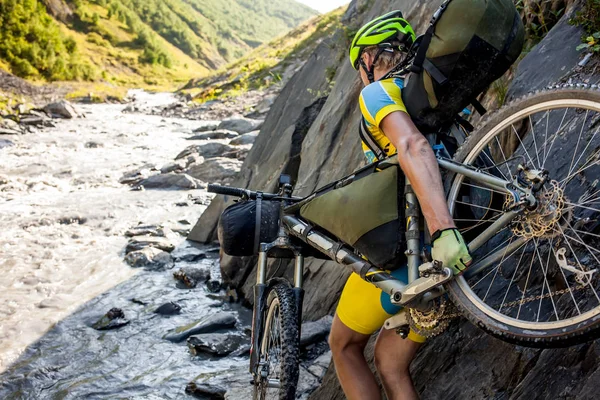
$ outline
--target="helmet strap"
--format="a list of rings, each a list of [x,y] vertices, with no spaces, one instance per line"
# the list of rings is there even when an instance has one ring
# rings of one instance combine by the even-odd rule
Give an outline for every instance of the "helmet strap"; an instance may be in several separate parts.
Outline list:
[[[372,63],[370,68],[368,68],[362,58],[362,55],[360,56],[359,61],[360,64],[366,73],[369,81],[371,83],[375,83],[374,74],[375,65],[379,58],[383,52],[387,51],[387,47],[380,47],[375,55]]]
[[[374,75],[373,70],[374,72],[373,63],[371,64],[371,68],[368,68],[363,59],[361,57],[359,60],[360,67],[361,66],[365,72],[370,83],[372,83],[376,80],[374,80]]]

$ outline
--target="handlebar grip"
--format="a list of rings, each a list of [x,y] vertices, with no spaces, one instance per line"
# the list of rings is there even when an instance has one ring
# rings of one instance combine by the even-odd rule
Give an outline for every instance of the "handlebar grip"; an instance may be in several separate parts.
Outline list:
[[[240,197],[247,195],[247,191],[243,189],[226,186],[219,185],[215,184],[208,184],[207,189],[208,192],[224,195],[228,195]]]

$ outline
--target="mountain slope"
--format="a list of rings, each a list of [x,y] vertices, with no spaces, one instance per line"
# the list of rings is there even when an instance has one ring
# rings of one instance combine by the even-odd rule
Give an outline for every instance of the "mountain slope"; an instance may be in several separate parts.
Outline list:
[[[263,42],[293,27],[317,12],[292,0],[282,0],[272,4],[268,0],[220,2],[216,0],[0,0],[0,67],[22,77],[46,80],[102,80],[117,84],[142,82],[152,84],[180,82],[195,76],[200,76],[243,55]]]
[[[346,7],[341,7],[328,13],[314,17],[288,32],[260,46],[241,58],[212,73],[202,77],[190,80],[181,90],[191,94],[200,101],[210,100],[218,97],[233,97],[245,90],[263,88],[286,80],[307,60],[309,56],[324,39],[331,36],[340,26],[340,19]],[[327,73],[331,85],[335,70],[331,69]]]

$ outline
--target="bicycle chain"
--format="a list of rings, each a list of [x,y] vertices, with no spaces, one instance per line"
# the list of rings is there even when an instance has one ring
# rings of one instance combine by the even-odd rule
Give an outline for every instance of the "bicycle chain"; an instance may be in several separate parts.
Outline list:
[[[414,332],[422,336],[429,338],[437,336],[444,332],[449,326],[451,320],[463,315],[455,307],[453,304],[445,300],[441,304],[441,311],[435,308],[426,312],[422,312],[414,309],[410,309],[409,316],[409,325]],[[556,295],[562,295],[571,292],[575,292],[583,289],[589,284],[582,284],[573,287],[554,291],[545,294],[526,297],[522,299],[494,306],[493,308],[503,309],[508,310],[518,305],[522,306],[527,303],[544,299]],[[446,308],[453,307],[456,311],[446,314]]]

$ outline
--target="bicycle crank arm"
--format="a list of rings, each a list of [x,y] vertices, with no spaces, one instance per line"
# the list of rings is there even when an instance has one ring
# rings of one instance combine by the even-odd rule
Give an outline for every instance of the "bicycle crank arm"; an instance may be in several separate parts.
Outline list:
[[[433,273],[426,277],[418,278],[408,285],[401,291],[396,292],[392,294],[391,302],[394,304],[411,308],[417,306],[416,302],[422,298],[425,294],[442,285],[452,280],[454,276],[452,272],[449,268],[442,268],[439,273]]]

